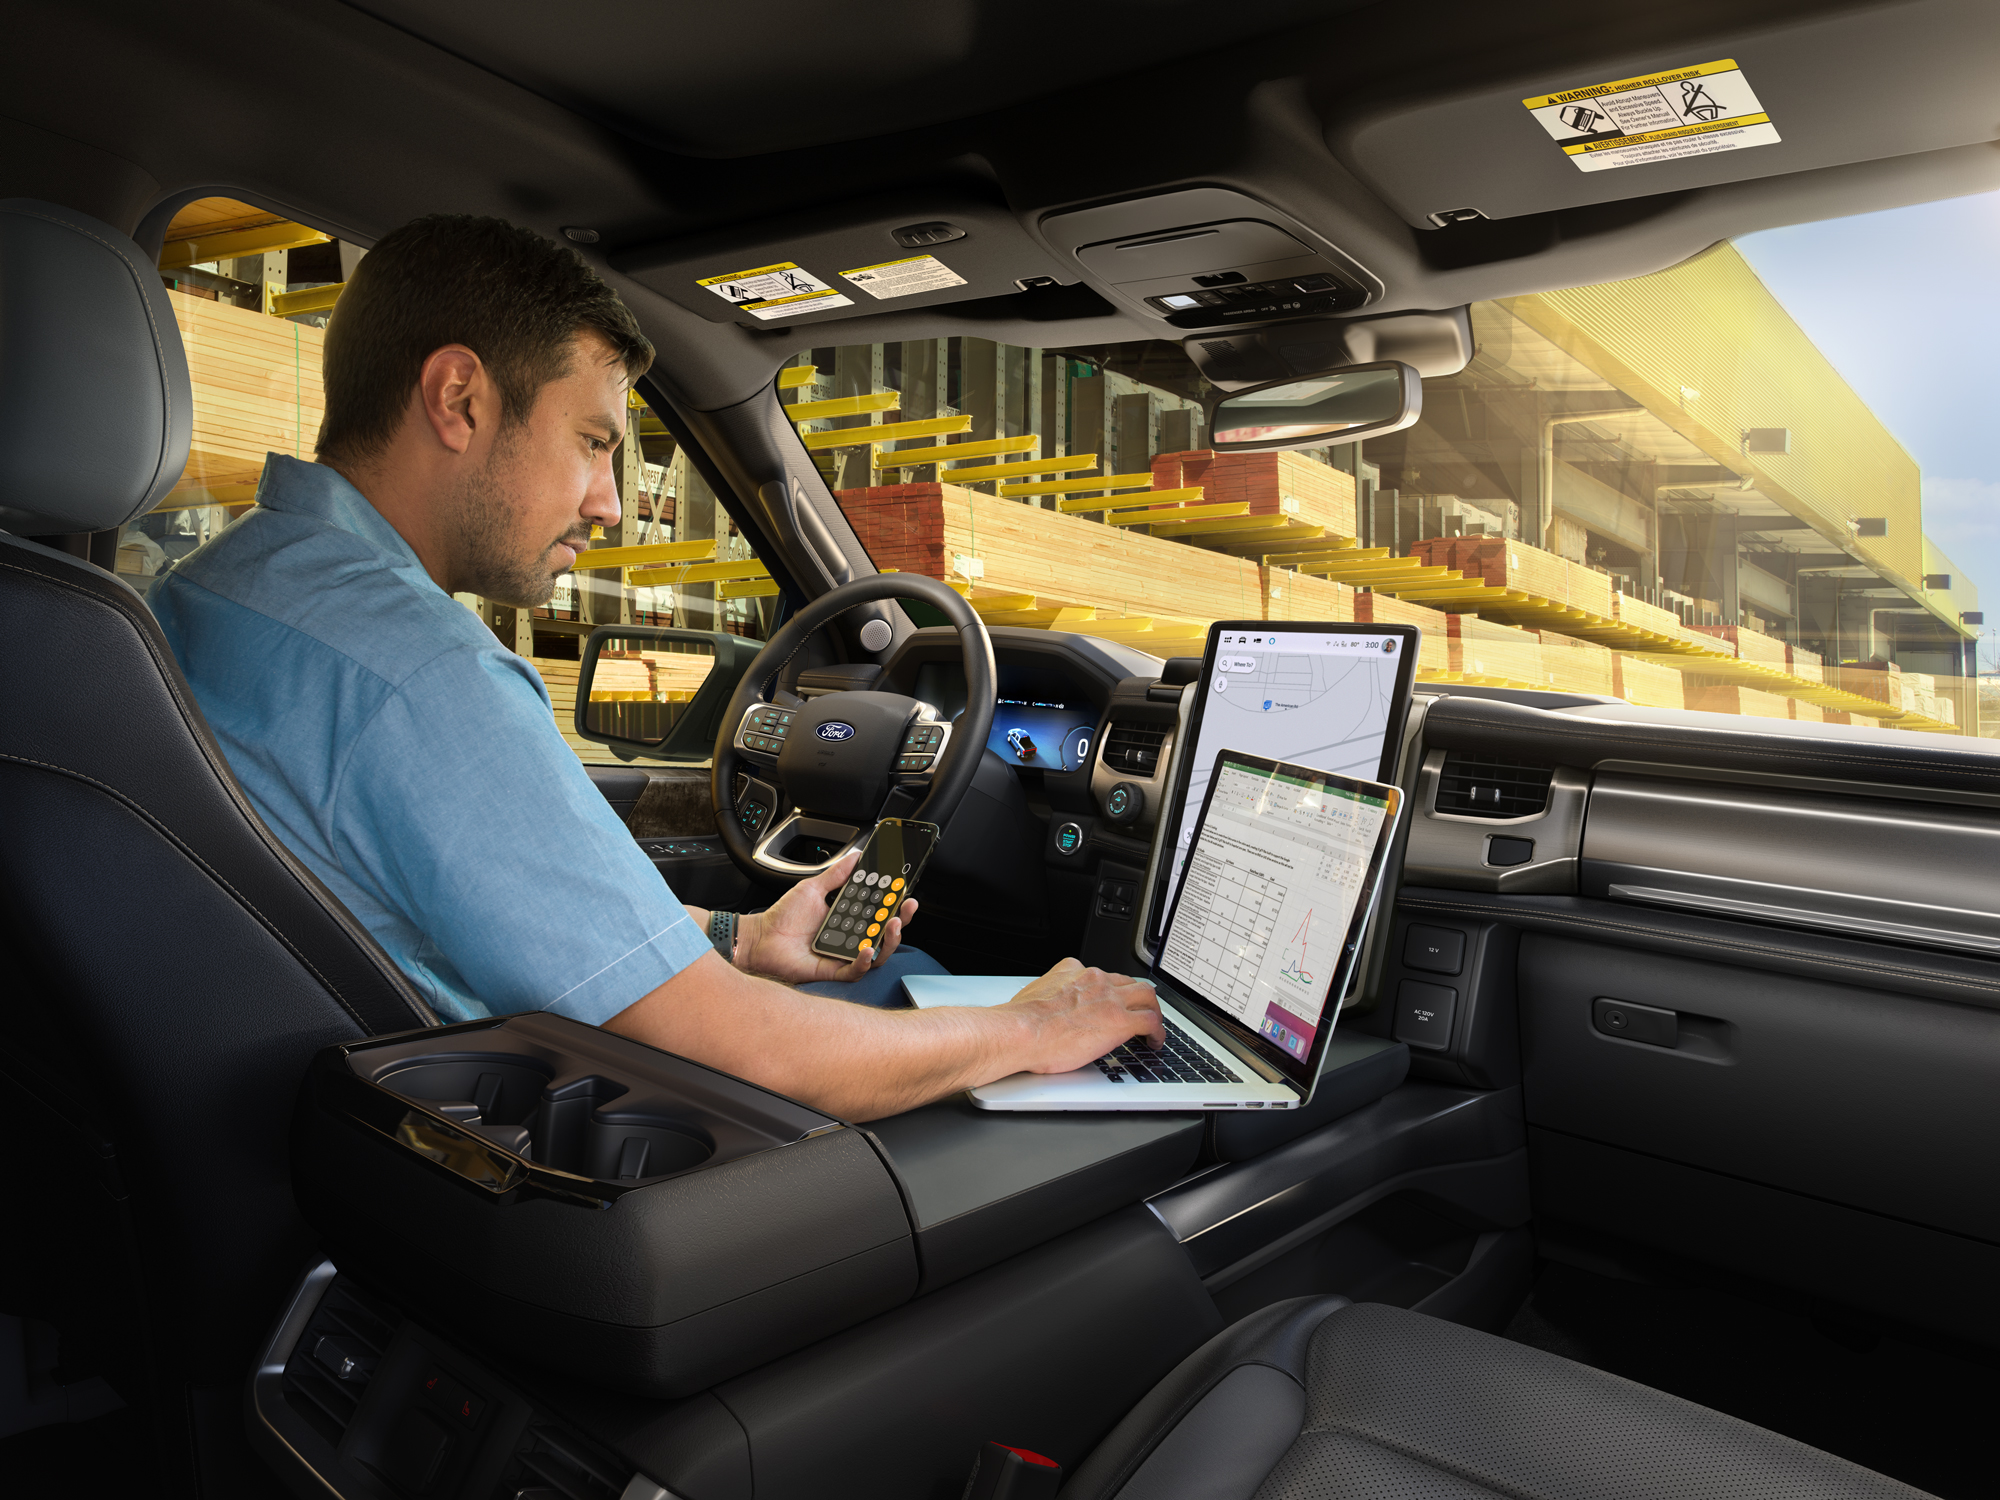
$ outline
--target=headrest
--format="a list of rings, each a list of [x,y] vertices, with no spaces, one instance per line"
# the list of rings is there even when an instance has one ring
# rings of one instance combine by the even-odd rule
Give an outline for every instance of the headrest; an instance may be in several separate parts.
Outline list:
[[[128,236],[95,219],[44,201],[0,199],[0,530],[29,535],[106,530],[147,512],[172,488],[186,466],[191,438],[191,385],[185,353],[158,269]]]

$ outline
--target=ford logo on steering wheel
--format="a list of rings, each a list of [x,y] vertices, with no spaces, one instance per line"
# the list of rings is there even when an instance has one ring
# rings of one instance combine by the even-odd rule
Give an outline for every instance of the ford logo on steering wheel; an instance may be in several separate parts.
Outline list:
[[[841,721],[827,721],[818,726],[816,733],[821,739],[832,742],[841,742],[853,738],[856,732],[852,725]]]

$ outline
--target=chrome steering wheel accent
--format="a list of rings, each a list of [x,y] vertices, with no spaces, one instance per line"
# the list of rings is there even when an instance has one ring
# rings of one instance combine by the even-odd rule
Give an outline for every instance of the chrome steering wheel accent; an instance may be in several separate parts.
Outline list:
[[[906,816],[946,826],[969,787],[992,724],[996,677],[991,642],[983,622],[955,590],[922,574],[889,573],[866,577],[834,589],[788,621],[751,664],[722,720],[715,747],[711,787],[719,834],[734,862],[754,879],[795,881],[818,873],[862,843],[880,815]],[[966,709],[958,725],[946,722],[935,706],[902,695],[869,690],[828,693],[803,702],[777,702],[777,679],[811,634],[848,607],[886,598],[915,598],[939,610],[958,631],[968,690]],[[740,811],[735,783],[740,773],[749,777]],[[803,838],[818,847],[808,856],[793,848]],[[779,817],[785,798],[795,805]]]

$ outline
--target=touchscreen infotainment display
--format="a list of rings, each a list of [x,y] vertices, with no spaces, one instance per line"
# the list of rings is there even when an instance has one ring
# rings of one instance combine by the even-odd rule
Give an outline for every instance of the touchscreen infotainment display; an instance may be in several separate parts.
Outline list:
[[[1149,936],[1158,941],[1186,861],[1195,812],[1201,808],[1219,751],[1239,750],[1360,779],[1391,781],[1410,698],[1420,632],[1415,626],[1246,621],[1218,623],[1210,629],[1201,677],[1184,690],[1198,695],[1187,725],[1193,746],[1181,753],[1177,784],[1171,794]]]

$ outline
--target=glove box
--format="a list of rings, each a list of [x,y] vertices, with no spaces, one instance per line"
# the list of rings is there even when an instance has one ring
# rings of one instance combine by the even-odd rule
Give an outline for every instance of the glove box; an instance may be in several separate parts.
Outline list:
[[[578,1022],[540,1012],[331,1047],[315,1058],[302,1091],[293,1137],[294,1186],[302,1210],[342,1271],[502,1354],[637,1394],[671,1398],[696,1392],[907,1301],[917,1286],[917,1260],[897,1181],[863,1132],[737,1079]]]

